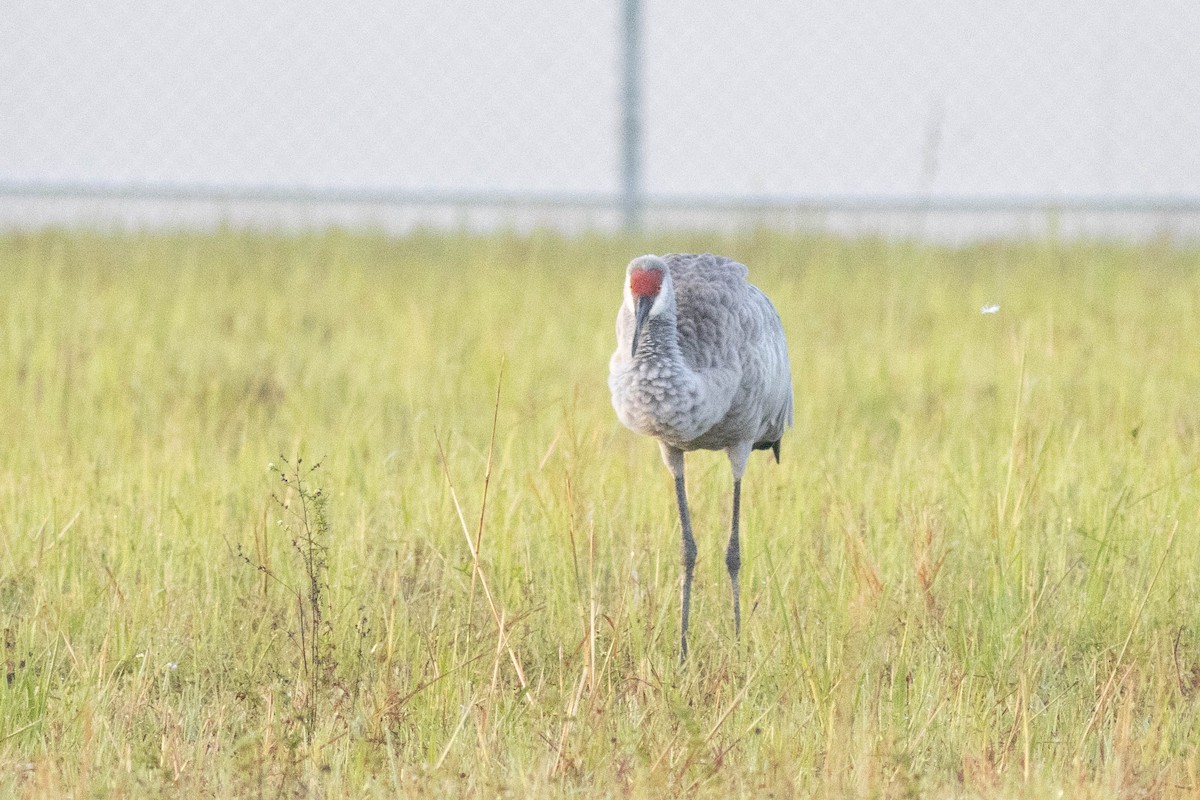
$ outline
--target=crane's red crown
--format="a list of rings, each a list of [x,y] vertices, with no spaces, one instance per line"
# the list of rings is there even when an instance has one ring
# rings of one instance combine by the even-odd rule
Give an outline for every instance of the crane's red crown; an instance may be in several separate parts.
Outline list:
[[[643,297],[654,297],[659,293],[663,278],[663,273],[657,269],[639,269],[631,270],[629,282],[631,292],[634,296]]]

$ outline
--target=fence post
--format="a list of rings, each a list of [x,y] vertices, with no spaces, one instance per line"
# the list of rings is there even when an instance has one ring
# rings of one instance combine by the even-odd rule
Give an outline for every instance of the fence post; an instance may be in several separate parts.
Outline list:
[[[641,226],[642,206],[641,169],[641,61],[640,0],[624,0],[623,7],[622,95],[621,99],[622,111],[621,144],[622,159],[621,174],[621,206],[623,225],[627,231],[637,230]]]

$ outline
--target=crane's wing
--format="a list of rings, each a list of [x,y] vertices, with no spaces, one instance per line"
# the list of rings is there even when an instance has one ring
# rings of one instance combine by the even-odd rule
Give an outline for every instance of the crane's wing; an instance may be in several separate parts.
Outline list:
[[[727,389],[722,400],[728,412],[720,424],[723,434],[776,450],[785,429],[793,423],[793,392],[786,340],[778,313],[764,293],[747,281],[749,270],[738,261],[710,254],[672,254],[665,256],[675,287],[680,344],[685,358],[695,370],[721,374],[724,379],[713,383]]]
[[[751,296],[746,303],[742,321],[744,338],[742,354],[744,403],[751,409],[759,426],[755,436],[755,446],[764,449],[770,447],[778,458],[779,442],[784,432],[793,422],[793,390],[789,357],[781,320],[773,305],[762,291],[750,285]]]
[[[731,338],[731,333],[740,327],[738,309],[749,286],[747,280],[748,268],[733,259],[707,254],[668,254],[662,257],[670,269],[675,289],[677,322],[681,349],[690,366],[695,369],[716,368],[729,368],[737,363],[737,341]]]

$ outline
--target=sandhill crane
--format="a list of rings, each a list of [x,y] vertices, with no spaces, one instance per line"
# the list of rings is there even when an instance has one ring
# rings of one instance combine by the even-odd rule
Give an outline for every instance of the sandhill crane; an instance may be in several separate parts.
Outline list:
[[[610,360],[609,384],[614,407],[621,422],[633,431],[659,439],[662,458],[673,475],[682,529],[683,590],[682,595],[681,658],[686,658],[691,587],[696,553],[684,482],[684,452],[699,449],[726,451],[733,471],[732,527],[725,559],[732,587],[735,634],[740,635],[739,569],[740,565],[739,518],[741,480],[752,449],[772,449],[778,463],[782,433],[792,423],[793,395],[786,343],[780,318],[767,296],[747,281],[748,269],[734,260],[710,254],[668,254],[639,256],[627,265],[623,301],[616,320],[617,347]]]

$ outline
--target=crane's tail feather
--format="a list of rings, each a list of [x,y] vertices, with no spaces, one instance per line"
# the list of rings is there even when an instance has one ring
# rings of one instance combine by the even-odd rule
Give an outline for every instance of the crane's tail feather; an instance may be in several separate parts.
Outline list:
[[[776,463],[780,463],[780,446],[781,440],[777,440],[773,441],[764,441],[755,443],[752,449],[759,450],[764,450],[768,449],[772,450]]]

